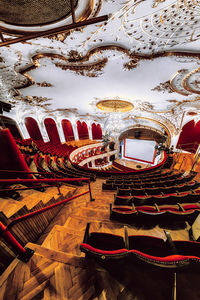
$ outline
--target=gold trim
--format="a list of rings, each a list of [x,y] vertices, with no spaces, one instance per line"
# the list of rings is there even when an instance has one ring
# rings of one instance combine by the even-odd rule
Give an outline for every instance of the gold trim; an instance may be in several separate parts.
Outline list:
[[[200,72],[200,68],[197,68],[193,70],[192,71],[185,75],[182,81],[182,84],[185,90],[189,91],[191,93],[200,94],[200,91],[198,90],[193,89],[188,86],[188,81],[191,76],[196,73],[199,73]]]
[[[163,127],[167,133],[169,139],[168,140],[168,147],[171,143],[171,135],[169,129],[168,130],[167,126],[160,122],[156,120],[150,118],[144,117],[135,117],[135,119],[144,119],[150,121],[151,121],[160,125],[162,126],[160,127]]]
[[[180,57],[194,57],[200,60],[200,53],[182,52],[166,52],[149,55],[139,55],[132,53],[127,49],[120,46],[112,45],[107,46],[101,46],[88,51],[85,56],[78,56],[77,58],[69,59],[65,58],[63,55],[50,53],[39,53],[35,55],[31,58],[33,62],[33,65],[19,71],[17,73],[24,75],[28,79],[28,83],[24,84],[21,86],[15,87],[16,91],[15,96],[20,95],[18,89],[25,88],[35,83],[32,77],[26,73],[30,71],[30,70],[38,68],[40,65],[38,60],[45,57],[50,58],[57,58],[64,61],[68,63],[66,66],[70,69],[74,67],[78,68],[83,66],[76,64],[78,63],[80,64],[84,62],[88,62],[91,56],[97,54],[98,52],[102,52],[107,50],[118,51],[123,53],[127,55],[130,59],[135,61],[135,66],[141,60],[147,60],[156,59],[162,57],[175,56]],[[153,113],[164,113],[173,111],[177,107],[185,103],[194,102],[200,99],[197,99],[191,100],[184,100],[175,104],[171,109],[162,111],[158,111],[143,109],[145,111]],[[98,62],[94,62],[94,64],[103,63],[102,59]],[[175,73],[174,76],[178,74]],[[175,92],[179,93],[178,91]]]
[[[113,112],[126,112],[132,110],[134,106],[133,105],[133,104],[127,101],[121,100],[116,99],[118,100],[112,99],[114,100],[109,99],[111,100],[105,100],[99,101],[96,105],[98,108],[104,111]]]
[[[20,24],[4,21],[6,20],[2,21],[2,22],[7,25],[9,26],[9,25],[13,26],[18,27],[30,28],[40,26],[40,27],[42,26],[46,26],[54,24],[58,24],[57,23],[62,21],[69,17],[71,14],[71,7],[70,7],[70,11],[65,15],[64,16],[59,18],[59,19],[53,21],[49,21],[45,23],[28,24]],[[80,4],[80,0],[77,0],[76,6],[73,8],[77,9],[78,5]],[[2,26],[0,27],[6,30],[8,28],[6,27]],[[32,32],[31,30],[29,31],[24,31],[27,32]],[[18,31],[19,30],[15,31],[18,32]],[[70,5],[70,3],[68,4]]]
[[[5,27],[1,25],[0,28],[0,29],[3,33],[7,33],[9,34],[18,36],[25,35],[28,33],[37,33],[38,31],[27,30],[17,29],[13,29]],[[88,7],[86,8],[85,9],[80,17],[76,19],[76,22],[79,22],[84,21],[90,16],[93,11],[94,7],[94,0],[90,0],[89,3]],[[40,26],[44,26],[44,27],[49,25],[56,24],[68,18],[71,14],[70,12],[69,14],[55,21],[43,24],[27,25],[17,25],[9,23],[4,22],[6,25],[10,25],[22,27],[28,28]],[[75,8],[76,10],[79,4],[80,4],[80,0],[78,0]]]
[[[173,91],[180,94],[185,96],[189,96],[190,94],[191,93],[187,93],[185,90],[185,92],[180,90],[177,88],[176,87],[174,83],[175,78],[180,74],[181,74],[181,71],[180,70],[178,71],[171,77],[170,82],[170,86]]]

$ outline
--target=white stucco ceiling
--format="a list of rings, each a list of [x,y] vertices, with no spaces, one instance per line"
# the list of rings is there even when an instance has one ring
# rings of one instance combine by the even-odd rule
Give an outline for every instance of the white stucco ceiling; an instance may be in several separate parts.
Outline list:
[[[133,110],[123,116],[146,116],[167,122],[171,122],[175,128],[179,126],[184,111],[196,111],[199,115],[200,103],[200,21],[199,17],[200,9],[200,1],[185,0],[169,1],[157,1],[151,0],[145,1],[129,0],[94,0],[94,12],[98,3],[100,8],[97,16],[109,14],[109,21],[85,27],[79,30],[72,30],[70,33],[49,38],[40,38],[22,43],[0,48],[0,56],[2,60],[0,64],[0,99],[16,105],[13,111],[22,117],[29,113],[50,115],[52,113],[61,117],[76,116],[104,117],[109,114],[99,111],[96,107],[96,103],[101,100],[108,99],[120,99],[130,101],[134,106]],[[28,83],[27,75],[29,79],[29,86],[18,90],[18,96],[15,89]],[[36,67],[25,73],[21,71],[32,65]],[[71,62],[69,58],[77,58]],[[78,9],[81,15],[79,4]],[[84,1],[86,6],[88,1]]]

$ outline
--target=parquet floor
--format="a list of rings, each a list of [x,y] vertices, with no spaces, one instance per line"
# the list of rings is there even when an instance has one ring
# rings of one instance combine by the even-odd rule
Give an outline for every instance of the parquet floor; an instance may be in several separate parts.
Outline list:
[[[117,223],[109,220],[109,203],[114,201],[114,192],[102,191],[102,179],[97,179],[97,181],[91,183],[93,197],[96,198],[94,202],[89,202],[89,195],[83,196],[66,205],[39,239],[37,244],[30,243],[26,246],[36,251],[27,264],[15,259],[0,278],[0,300],[35,300],[39,299],[52,300],[142,300],[172,300],[172,290],[174,282],[174,273],[166,269],[152,269],[148,266],[133,264],[128,261],[122,264],[118,260],[114,263],[109,262],[98,264],[91,259],[85,259],[84,254],[80,252],[79,246],[83,239],[85,227],[88,222],[92,222],[90,231],[99,231],[123,235],[124,229],[124,224]],[[199,285],[200,277],[200,272],[195,271],[180,270],[177,274],[177,300],[200,300],[200,289]],[[163,229],[158,226],[151,228],[136,227],[128,225],[128,234],[143,234],[156,236],[161,238],[165,238]],[[184,229],[169,229],[172,239],[188,239],[188,232]],[[80,193],[87,190],[89,186],[85,185],[76,190]]]

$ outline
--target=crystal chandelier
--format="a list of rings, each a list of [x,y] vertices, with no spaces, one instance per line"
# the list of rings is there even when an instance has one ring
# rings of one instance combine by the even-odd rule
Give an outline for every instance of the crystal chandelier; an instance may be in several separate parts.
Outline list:
[[[122,118],[122,114],[120,113],[114,112],[116,113],[111,113],[108,118],[105,125],[106,132],[108,132],[111,136],[115,136],[119,135],[119,134],[125,127],[125,125]]]

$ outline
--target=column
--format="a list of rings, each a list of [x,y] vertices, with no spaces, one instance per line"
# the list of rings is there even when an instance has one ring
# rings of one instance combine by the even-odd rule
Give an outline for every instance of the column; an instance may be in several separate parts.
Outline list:
[[[17,121],[17,126],[18,126],[24,140],[25,139],[29,139],[30,137],[30,136],[24,122],[22,121],[18,122]]]
[[[87,122],[86,125],[87,123],[89,137],[90,140],[93,140],[91,126],[91,122]]]
[[[64,134],[62,127],[61,120],[58,120],[56,123],[58,131],[59,136],[61,141],[61,143],[65,143],[66,142]]]
[[[48,134],[46,130],[46,128],[44,124],[44,120],[40,120],[40,121],[37,120],[39,128],[41,132],[44,142],[49,142],[50,141],[49,138]]]
[[[76,122],[72,121],[71,122],[74,134],[75,141],[78,141],[79,139],[77,128]]]

